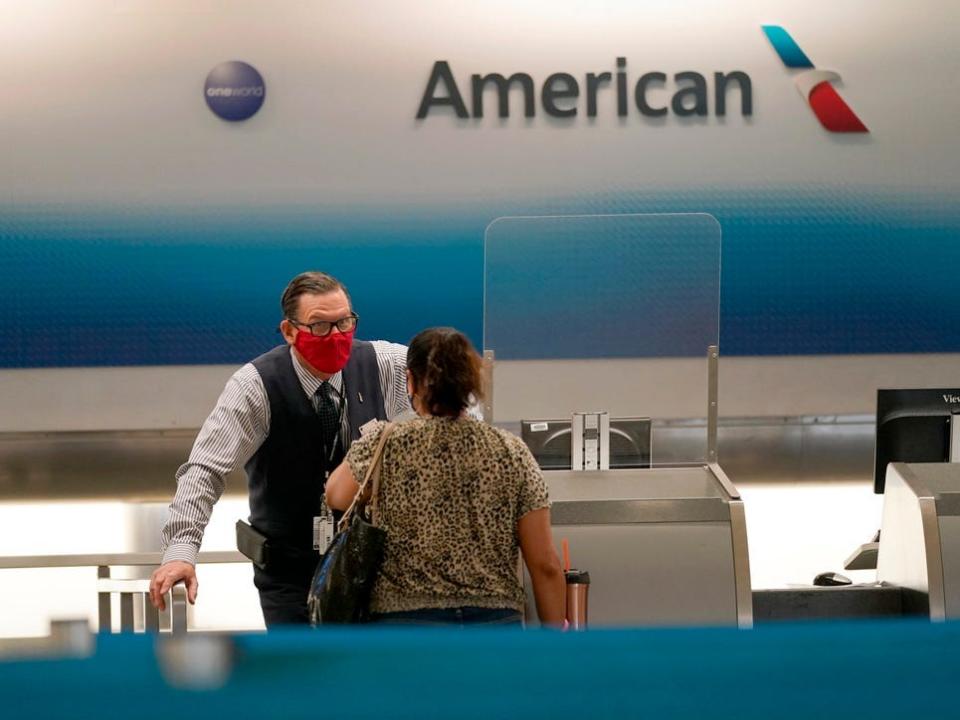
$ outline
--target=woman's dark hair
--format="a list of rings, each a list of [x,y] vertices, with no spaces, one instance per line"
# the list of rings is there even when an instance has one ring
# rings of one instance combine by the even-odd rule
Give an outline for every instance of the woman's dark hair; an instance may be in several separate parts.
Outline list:
[[[471,396],[478,401],[482,396],[481,358],[465,335],[453,328],[439,327],[426,329],[415,336],[410,343],[407,356],[407,367],[413,377],[417,393],[430,415],[456,417],[471,403]]]

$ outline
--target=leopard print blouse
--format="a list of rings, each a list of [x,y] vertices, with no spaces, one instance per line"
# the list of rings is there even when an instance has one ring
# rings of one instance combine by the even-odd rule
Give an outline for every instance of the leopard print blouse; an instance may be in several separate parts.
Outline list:
[[[549,506],[547,490],[540,468],[524,443],[514,435],[469,417],[449,418],[418,418],[397,424],[387,440],[382,461],[379,500],[379,525],[387,531],[385,558],[371,598],[371,612],[382,613],[431,608],[478,607],[523,609],[525,597],[517,575],[519,546],[516,529],[518,520],[528,512]],[[381,422],[350,446],[346,459],[357,481],[362,482],[383,429]]]

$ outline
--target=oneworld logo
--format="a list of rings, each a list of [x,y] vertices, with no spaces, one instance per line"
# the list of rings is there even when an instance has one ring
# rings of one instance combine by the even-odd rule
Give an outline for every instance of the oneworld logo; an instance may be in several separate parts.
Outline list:
[[[832,83],[842,78],[838,73],[828,70],[818,70],[792,37],[783,27],[775,25],[763,25],[762,29],[773,47],[787,68],[805,70],[795,76],[795,83],[798,90],[824,128],[831,132],[846,133],[868,133],[868,129],[839,94]]]
[[[208,106],[218,117],[230,121],[239,121],[247,119],[255,114],[263,104],[265,96],[265,85],[262,77],[256,69],[247,63],[239,61],[231,61],[218,64],[207,76],[204,91],[204,96]]]

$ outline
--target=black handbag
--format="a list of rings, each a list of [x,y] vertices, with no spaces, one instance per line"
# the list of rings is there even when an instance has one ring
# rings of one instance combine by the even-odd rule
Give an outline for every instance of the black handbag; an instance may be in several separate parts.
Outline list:
[[[393,429],[393,424],[387,424],[383,430],[370,465],[353,501],[338,524],[337,532],[325,554],[321,558],[312,580],[307,602],[311,625],[329,624],[362,623],[368,619],[370,595],[383,560],[386,538],[386,531],[376,526],[378,518],[377,505],[381,461],[387,437]],[[370,510],[370,518],[363,517],[366,510]]]

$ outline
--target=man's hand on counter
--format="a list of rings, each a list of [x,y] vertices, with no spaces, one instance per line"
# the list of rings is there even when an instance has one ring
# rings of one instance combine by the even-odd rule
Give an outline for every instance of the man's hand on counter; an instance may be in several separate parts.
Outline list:
[[[150,584],[150,600],[153,606],[161,610],[166,610],[165,596],[176,583],[182,580],[186,586],[188,600],[191,604],[195,603],[198,588],[198,584],[194,565],[184,561],[175,560],[165,563],[152,573]]]

